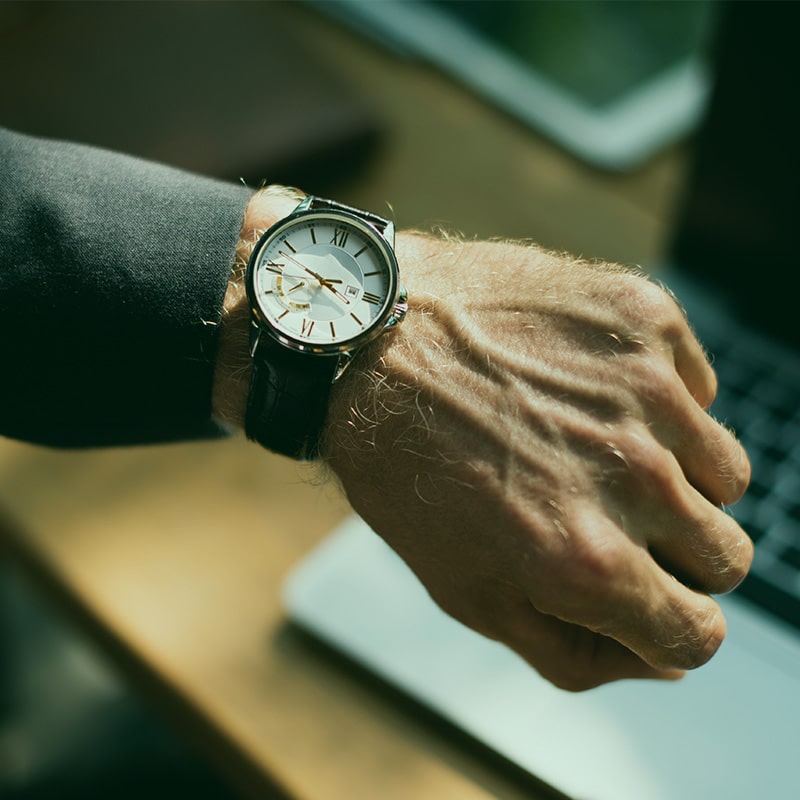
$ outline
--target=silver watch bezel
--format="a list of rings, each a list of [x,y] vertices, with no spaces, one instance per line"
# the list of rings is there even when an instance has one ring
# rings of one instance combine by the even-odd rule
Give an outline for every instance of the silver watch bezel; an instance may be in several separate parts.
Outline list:
[[[250,345],[252,350],[263,332],[273,341],[290,350],[311,355],[329,355],[349,353],[363,346],[377,337],[381,332],[397,323],[405,312],[405,293],[400,285],[398,264],[392,244],[373,223],[351,211],[338,208],[310,208],[304,203],[294,212],[271,226],[259,239],[251,253],[246,272],[246,290],[250,308],[254,343]],[[389,289],[385,303],[368,328],[356,336],[346,340],[329,344],[311,343],[288,335],[274,326],[260,304],[255,287],[255,278],[261,254],[278,237],[291,227],[306,221],[311,218],[331,219],[348,224],[375,243],[389,270]]]

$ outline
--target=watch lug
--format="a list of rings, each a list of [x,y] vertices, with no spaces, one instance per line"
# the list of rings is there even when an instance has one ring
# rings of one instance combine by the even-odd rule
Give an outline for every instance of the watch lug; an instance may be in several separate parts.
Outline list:
[[[250,340],[250,357],[253,358],[258,348],[262,331],[260,327],[257,323],[253,322],[251,323]]]
[[[404,287],[400,287],[397,301],[395,304],[394,311],[385,324],[383,329],[388,329],[393,327],[402,322],[408,311],[408,296],[407,291]]]
[[[336,383],[346,370],[352,361],[352,353],[345,351],[340,354],[338,364],[333,376],[332,383]]]
[[[395,242],[395,225],[393,221],[387,221],[383,234],[384,238],[388,241],[390,245],[394,248]]]
[[[309,210],[312,206],[314,202],[315,198],[313,195],[307,195],[297,206],[294,210],[293,213],[303,212]]]

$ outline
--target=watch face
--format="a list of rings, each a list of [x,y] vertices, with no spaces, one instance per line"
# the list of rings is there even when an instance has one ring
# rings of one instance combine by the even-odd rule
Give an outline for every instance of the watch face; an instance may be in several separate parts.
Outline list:
[[[326,211],[309,211],[280,222],[263,237],[255,251],[249,267],[248,290],[259,314],[279,340],[290,347],[319,352],[336,352],[363,342],[381,329],[393,312],[398,290],[396,261],[388,244],[368,223],[348,214]]]

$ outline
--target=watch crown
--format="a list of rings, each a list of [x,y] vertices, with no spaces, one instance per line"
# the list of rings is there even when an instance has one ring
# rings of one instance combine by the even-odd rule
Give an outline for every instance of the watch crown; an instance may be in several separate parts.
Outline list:
[[[391,316],[386,324],[386,327],[392,327],[400,323],[406,315],[409,307],[407,292],[405,288],[401,287],[398,295],[398,299],[395,305],[392,316]]]

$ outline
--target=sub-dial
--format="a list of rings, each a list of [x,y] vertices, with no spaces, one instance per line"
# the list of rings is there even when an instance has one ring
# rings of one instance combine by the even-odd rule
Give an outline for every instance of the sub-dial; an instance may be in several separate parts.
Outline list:
[[[275,278],[275,288],[276,296],[284,306],[291,310],[304,310],[309,308],[311,296],[319,288],[315,285],[309,286],[309,281],[304,277],[286,274],[285,273]]]

